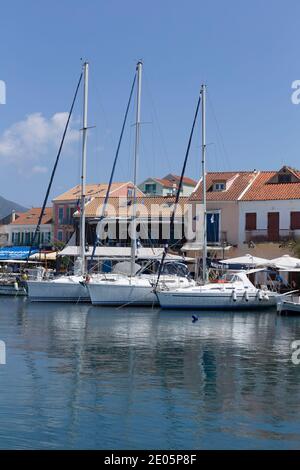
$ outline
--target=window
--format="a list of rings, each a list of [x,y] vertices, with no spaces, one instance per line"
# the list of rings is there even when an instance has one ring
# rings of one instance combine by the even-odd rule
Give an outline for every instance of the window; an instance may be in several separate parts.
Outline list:
[[[252,230],[256,230],[257,226],[257,214],[255,213],[246,213],[245,216],[245,230],[248,231]]]
[[[145,184],[145,193],[155,194],[156,192],[156,184],[154,183],[150,183],[152,184]]]
[[[63,222],[64,214],[64,209],[63,207],[59,207],[58,212],[58,219],[59,223],[62,223]]]
[[[59,230],[57,233],[57,237],[58,241],[63,241],[63,234],[62,230]]]
[[[300,212],[291,212],[290,215],[290,228],[291,230],[295,230],[300,229]]]
[[[213,185],[213,191],[224,191],[226,188],[226,182],[215,182]]]
[[[18,232],[13,232],[12,235],[12,244],[18,245],[20,242],[20,233]]]

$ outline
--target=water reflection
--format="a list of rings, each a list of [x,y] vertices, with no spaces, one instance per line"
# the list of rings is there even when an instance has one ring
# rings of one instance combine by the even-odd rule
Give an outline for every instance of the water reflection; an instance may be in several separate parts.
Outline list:
[[[291,363],[290,342],[300,338],[300,321],[295,318],[281,318],[272,313],[198,313],[199,321],[192,323],[190,314],[179,312],[161,312],[157,309],[99,308],[86,305],[34,304],[22,299],[0,299],[0,337],[6,341],[8,349],[8,364],[0,369],[0,447],[21,448],[172,448],[299,448],[300,440],[298,399],[300,387],[300,367]]]

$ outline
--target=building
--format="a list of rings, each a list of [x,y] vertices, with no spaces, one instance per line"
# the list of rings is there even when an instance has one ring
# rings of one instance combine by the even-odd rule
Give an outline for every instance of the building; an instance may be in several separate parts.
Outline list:
[[[300,171],[284,166],[278,171],[264,171],[258,172],[256,177],[249,188],[243,195],[239,202],[239,237],[238,248],[240,253],[244,253],[250,250],[258,256],[262,256],[266,258],[273,258],[289,252],[290,242],[300,238]]]
[[[78,185],[53,199],[53,204],[54,226],[53,230],[54,236],[54,242],[67,243],[75,231],[73,215],[80,208],[81,186]],[[130,182],[117,182],[112,184],[110,192],[111,196],[120,197],[127,197],[131,195],[134,187],[133,183],[129,181]],[[86,184],[86,196],[87,200],[92,200],[96,197],[105,197],[108,186],[106,183],[100,183],[98,184]],[[144,194],[138,189],[138,194],[142,196]]]
[[[230,255],[238,245],[239,241],[239,224],[240,210],[239,205],[242,198],[254,182],[258,175],[257,171],[240,171],[238,172],[211,172],[206,174],[206,190],[207,212],[206,216],[207,226],[207,242],[212,251],[220,251],[230,247]],[[193,204],[200,203],[203,199],[203,180],[201,178],[195,190],[189,199]]]
[[[175,216],[173,229],[171,228],[170,221],[174,206],[174,196],[170,197],[144,196],[137,198],[136,212],[137,220],[137,233],[138,243],[145,247],[163,247],[167,244],[174,245],[179,249],[185,241],[184,236],[186,204],[188,204],[188,198],[180,196]],[[105,218],[102,222],[101,238],[103,244],[111,246],[130,246],[131,242],[130,233],[130,224],[132,219],[133,209],[130,199],[117,197],[111,197],[105,211]],[[96,197],[86,205],[86,232],[87,245],[93,245],[95,240],[96,228],[103,211],[104,198]],[[74,218],[79,219],[80,213],[75,211]],[[78,232],[77,234],[77,245],[79,241]]]
[[[7,246],[9,243],[9,228],[10,224],[16,220],[22,212],[16,212],[14,209],[10,214],[4,217],[0,220],[0,246]]]
[[[23,246],[27,246],[32,243],[34,234],[36,229],[39,218],[41,212],[41,208],[30,208],[27,212],[21,213],[8,225],[6,227],[8,238],[7,244],[10,245]],[[36,241],[37,245],[42,248],[51,247],[53,243],[53,232],[52,227],[53,215],[52,208],[45,208],[41,223],[40,232]]]
[[[180,180],[180,176],[169,174],[162,178],[149,178],[142,182],[139,186],[140,189],[144,194],[154,196],[170,196],[175,195],[178,189]],[[183,196],[190,196],[196,186],[197,182],[188,177],[184,177],[182,185],[181,194]]]

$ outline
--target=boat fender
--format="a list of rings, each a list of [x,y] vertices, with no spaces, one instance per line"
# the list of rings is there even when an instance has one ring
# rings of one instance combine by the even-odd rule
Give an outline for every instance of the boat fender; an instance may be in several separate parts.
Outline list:
[[[258,291],[257,295],[259,300],[260,302],[263,298],[263,294],[261,290],[258,290]]]
[[[14,288],[17,292],[19,290],[19,286],[17,282],[14,282]]]
[[[244,295],[246,303],[247,302],[249,301],[249,295],[247,290],[245,290],[245,294]]]
[[[233,290],[232,293],[232,298],[234,302],[237,301],[237,294],[235,290]]]

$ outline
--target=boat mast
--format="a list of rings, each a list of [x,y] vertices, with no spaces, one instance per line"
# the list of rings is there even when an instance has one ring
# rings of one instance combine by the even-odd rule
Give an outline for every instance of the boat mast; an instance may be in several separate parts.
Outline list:
[[[206,259],[207,261],[207,218],[206,195],[206,85],[202,84],[201,88],[202,104],[202,169],[203,191],[203,214],[204,218],[203,225],[203,238],[202,261],[202,278],[204,285],[208,280]]]
[[[139,153],[140,135],[140,129],[141,121],[140,123],[141,109],[141,95],[142,73],[142,63],[143,62],[139,61],[136,66],[137,74],[137,96],[136,119],[135,146],[134,159],[134,170],[133,181],[134,185],[133,192],[133,206],[131,228],[131,277],[134,276],[135,271],[134,267],[135,263],[136,251],[136,208],[137,192],[136,188],[137,182],[137,169]]]
[[[88,81],[89,65],[86,61],[83,66],[84,74],[84,89],[83,112],[83,125],[82,130],[83,134],[82,149],[82,159],[81,182],[81,193],[80,216],[80,245],[81,267],[81,272],[83,276],[85,273],[85,211],[86,189],[86,158],[87,136],[87,131],[88,127],[87,124],[88,102]]]

